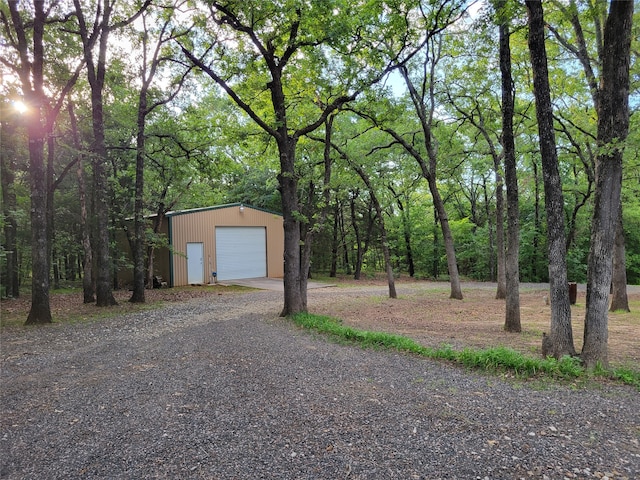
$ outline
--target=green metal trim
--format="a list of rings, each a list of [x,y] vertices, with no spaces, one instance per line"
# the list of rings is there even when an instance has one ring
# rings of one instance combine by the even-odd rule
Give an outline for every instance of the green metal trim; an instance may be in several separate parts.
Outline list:
[[[174,216],[191,214],[192,213],[215,210],[244,206],[246,208],[251,208],[251,209],[279,216],[283,216],[281,213],[253,206],[239,202],[234,203],[191,209],[168,212],[165,216],[169,218]]]
[[[169,254],[169,270],[170,276],[169,283],[170,287],[174,287],[174,275],[173,252],[173,246],[172,223],[172,219],[169,215],[165,215],[167,219],[168,223],[168,232]]]

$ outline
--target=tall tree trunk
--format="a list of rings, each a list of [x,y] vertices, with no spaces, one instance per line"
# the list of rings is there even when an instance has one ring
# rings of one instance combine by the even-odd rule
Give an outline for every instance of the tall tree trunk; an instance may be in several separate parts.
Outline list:
[[[629,1],[612,1],[605,26],[602,75],[598,117],[598,144],[600,148],[596,168],[596,185],[592,225],[591,243],[588,261],[586,310],[582,358],[586,368],[593,368],[598,363],[608,366],[608,313],[609,293],[612,275],[612,260],[617,221],[619,217],[622,171],[623,146],[629,130],[629,79],[631,31],[634,3]]]
[[[433,231],[432,254],[432,276],[436,281],[439,277],[439,265],[440,261],[439,259],[440,253],[439,253],[438,220],[438,211],[434,207],[433,212],[434,216]]]
[[[46,177],[44,162],[44,141],[43,137],[44,131],[41,127],[39,119],[33,119],[29,128],[29,147],[31,194],[31,226],[32,232],[31,239],[32,261],[32,294],[31,307],[25,325],[51,323],[52,319],[51,314],[49,292],[50,287],[49,272],[50,261],[48,237],[46,200],[47,196]],[[30,106],[35,104],[29,101]]]
[[[433,199],[434,207],[438,213],[438,217],[443,237],[448,267],[450,287],[450,298],[455,299],[463,299],[456,257],[453,237],[448,220],[448,216],[445,209],[443,201],[436,184],[434,175],[430,175],[428,181],[429,186]]]
[[[307,311],[307,287],[310,276],[311,258],[313,243],[315,235],[324,228],[324,225],[329,213],[331,197],[330,183],[332,171],[331,144],[335,114],[330,114],[325,121],[325,135],[322,140],[323,146],[323,162],[324,170],[321,188],[322,205],[315,221],[312,220],[314,210],[316,210],[315,201],[315,188],[313,184],[309,187],[308,214],[308,221],[302,226],[305,230],[301,236],[303,237],[301,257],[301,271],[304,278],[301,284],[300,288],[305,290],[304,299],[304,310]]]
[[[17,200],[14,185],[16,165],[15,160],[15,147],[12,139],[16,132],[16,125],[6,121],[8,116],[3,110],[2,115],[3,121],[0,125],[0,135],[2,139],[2,147],[0,151],[0,178],[2,194],[2,213],[4,217],[4,226],[6,261],[6,288],[5,293],[8,298],[19,298],[19,276],[17,242],[17,233],[18,225],[15,215],[17,208]]]
[[[55,147],[55,140],[51,123],[47,132],[47,156],[46,169],[47,201],[46,199],[47,210],[46,214],[47,218],[47,226],[49,243],[48,247],[49,249],[50,265],[52,266],[53,282],[53,289],[60,289],[60,274],[57,251],[55,246],[56,236],[54,209],[54,169]]]
[[[392,185],[388,185],[388,189],[390,190],[394,197],[399,210],[402,224],[403,236],[406,253],[406,259],[408,272],[410,277],[414,277],[415,273],[415,269],[411,239],[411,231],[410,216],[408,208],[406,208],[399,194],[395,190]]]
[[[415,275],[415,268],[413,252],[412,244],[411,239],[411,232],[410,215],[408,211],[402,208],[402,216],[403,229],[404,241],[406,249],[406,258],[409,277],[413,278]],[[399,206],[403,203],[398,202]]]
[[[339,230],[339,225],[340,217],[339,219],[340,209],[340,202],[336,200],[334,208],[334,213],[332,233],[331,250],[331,257],[329,277],[331,278],[335,278],[337,274],[337,267]]]
[[[84,167],[82,147],[77,126],[77,120],[74,109],[73,102],[68,102],[68,110],[74,144],[78,158],[77,177],[79,194],[80,214],[80,224],[82,240],[83,260],[82,268],[83,270],[83,303],[91,303],[95,302],[95,283],[93,273],[93,252],[91,244],[91,226],[88,220]]]
[[[103,103],[103,93],[106,70],[106,57],[110,27],[109,23],[113,5],[113,0],[105,0],[103,8],[102,17],[92,33],[90,32],[84,18],[84,14],[80,0],[74,0],[75,8],[79,23],[79,32],[82,38],[91,95],[93,142],[91,147],[94,182],[95,214],[95,224],[96,230],[94,241],[96,264],[96,306],[109,306],[117,303],[113,295],[113,266],[111,260],[109,226],[110,200],[108,178],[106,166],[108,161],[105,141]],[[98,59],[94,59],[93,48],[97,37],[98,44]]]
[[[295,169],[295,159],[296,139],[290,138],[286,131],[278,139],[278,145],[280,160],[280,172],[278,179],[281,191],[284,231],[284,306],[280,316],[288,316],[305,311],[306,299],[306,287],[303,293],[301,289],[302,284],[306,285],[306,275],[301,274],[300,229],[298,191],[298,184]]]
[[[129,301],[133,303],[145,303],[145,226],[143,197],[144,193],[144,161],[145,139],[145,130],[147,106],[147,95],[148,83],[147,79],[143,79],[143,83],[139,95],[137,118],[136,161],[135,189],[134,212],[134,222],[133,249],[132,253],[134,266],[133,273],[133,290]],[[149,288],[153,288],[153,283],[149,283]]]
[[[340,217],[339,226],[341,242],[343,247],[343,254],[345,270],[345,275],[352,275],[351,266],[352,266],[351,261],[350,253],[351,247],[347,241],[347,234],[344,222],[344,215],[341,209]]]
[[[557,358],[567,355],[576,355],[571,322],[571,311],[568,291],[563,192],[558,167],[548,73],[544,26],[544,16],[542,2],[527,0],[526,4],[528,15],[529,35],[528,40],[533,76],[534,92],[538,125],[545,192],[545,206],[547,214],[549,275],[551,310],[550,334],[543,338],[542,353]]]
[[[496,246],[497,254],[496,258],[497,268],[497,280],[496,299],[505,299],[507,294],[506,273],[505,241],[504,224],[504,213],[503,178],[500,172],[500,165],[494,165],[495,175],[496,217]]]
[[[429,79],[423,79],[424,84],[419,92],[410,77],[406,66],[400,67],[400,72],[407,87],[420,123],[423,136],[423,144],[427,154],[426,160],[416,149],[413,145],[392,129],[383,128],[383,130],[392,135],[417,162],[421,170],[422,175],[427,181],[437,215],[440,222],[447,260],[450,285],[450,298],[457,299],[463,299],[453,237],[449,224],[446,210],[437,185],[437,172],[438,150],[437,143],[432,130],[434,114],[436,106],[435,95],[435,68],[440,56],[440,41],[432,46],[433,50],[427,55],[423,68],[428,71]]]
[[[610,311],[623,311],[630,312],[627,291],[626,287],[627,283],[625,249],[625,241],[622,217],[622,202],[620,202],[620,207],[618,211],[618,219],[616,228],[614,248],[613,259],[612,288],[612,296],[611,300]]]
[[[105,141],[103,103],[103,92],[106,70],[106,57],[109,21],[111,8],[111,3],[105,1],[104,23],[99,42],[100,47],[96,74],[90,80],[91,88],[92,120],[94,139],[92,148],[93,156],[93,166],[96,208],[95,213],[97,230],[96,235],[96,258],[97,262],[96,289],[96,306],[111,306],[117,303],[113,295],[113,268],[110,247],[109,218],[110,210],[110,193],[107,169],[108,158]]]
[[[505,322],[504,329],[510,332],[521,332],[519,292],[519,211],[518,188],[515,143],[513,129],[514,103],[514,86],[512,78],[510,42],[510,31],[508,21],[504,13],[500,12],[502,19],[499,26],[500,62],[502,93],[502,142],[505,170],[505,176],[507,191],[507,244],[505,262],[506,296]],[[500,9],[504,7],[504,2],[500,2]]]
[[[20,62],[18,72],[24,97],[29,110],[27,119],[28,145],[30,163],[29,172],[31,191],[31,242],[32,264],[32,296],[31,307],[25,324],[43,324],[52,322],[49,295],[49,270],[50,264],[47,216],[47,194],[46,171],[44,163],[44,148],[46,129],[43,124],[45,103],[46,100],[43,87],[44,47],[44,30],[46,19],[43,2],[34,1],[33,37],[32,39],[33,51],[29,52],[27,37],[17,2],[11,1],[9,5],[11,17],[17,40],[17,46]]]
[[[482,185],[484,194],[485,214],[487,219],[488,239],[488,248],[489,252],[488,256],[489,260],[488,263],[489,273],[488,277],[490,281],[496,281],[496,258],[494,246],[495,241],[494,238],[494,232],[492,218],[493,218],[490,201],[490,196],[488,193],[487,177],[483,175],[483,180]],[[500,298],[499,296],[501,289],[499,285],[496,294],[496,298]]]
[[[155,217],[153,221],[153,228],[154,235],[158,235],[166,214],[169,210],[164,202],[167,192],[166,189],[161,193],[161,198],[157,208]],[[155,247],[153,243],[147,244],[146,253],[146,266],[147,284],[151,289],[153,285],[154,269],[154,259]]]
[[[355,244],[356,250],[355,254],[356,256],[354,264],[354,280],[360,280],[362,266],[363,256],[362,239],[361,241],[360,229],[357,222],[356,209],[355,201],[357,197],[358,193],[357,192],[353,192],[350,197],[350,214],[352,226],[355,236]]]
[[[366,172],[360,167],[353,162],[349,162],[363,181],[369,190],[370,197],[378,217],[381,234],[381,244],[385,268],[388,284],[389,298],[397,298],[397,295],[391,262],[389,246],[382,208],[375,192],[372,182]]]
[[[533,278],[538,279],[539,277],[538,269],[540,250],[540,235],[541,229],[540,200],[540,185],[538,164],[534,158],[532,164],[534,179],[534,234],[532,244],[533,248],[532,269],[532,274]]]

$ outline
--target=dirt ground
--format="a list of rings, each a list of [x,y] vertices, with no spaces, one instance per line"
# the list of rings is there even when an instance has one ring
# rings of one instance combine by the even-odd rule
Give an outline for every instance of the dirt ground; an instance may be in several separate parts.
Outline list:
[[[541,335],[549,329],[550,307],[545,301],[546,291],[541,285],[531,286],[522,285],[520,293],[522,333],[506,333],[503,329],[505,307],[504,300],[495,300],[495,285],[476,283],[463,285],[464,301],[449,299],[449,287],[448,283],[399,280],[396,285],[400,294],[398,299],[391,299],[380,293],[387,284],[381,280],[365,280],[357,282],[347,279],[331,279],[342,295],[322,295],[326,300],[313,301],[311,313],[324,314],[342,319],[346,325],[368,330],[382,331],[409,336],[425,346],[451,345],[455,348],[474,347],[507,346],[529,355],[540,355]],[[114,294],[120,305],[106,309],[101,309],[91,304],[84,306],[80,292],[51,294],[51,307],[54,321],[64,317],[70,321],[81,321],[86,318],[98,316],[113,316],[156,306],[161,302],[175,302],[200,297],[236,294],[247,290],[234,287],[207,286],[151,290],[147,291],[147,306],[133,305],[128,302],[130,292],[117,290]],[[613,365],[626,365],[636,368],[640,365],[640,288],[634,287],[628,292],[632,313],[609,313],[609,334],[610,360]],[[3,329],[21,325],[27,317],[31,298],[26,294],[19,299],[2,300],[0,314]],[[585,289],[579,289],[577,302],[572,308],[574,341],[578,352],[582,346],[583,324],[585,309]],[[343,294],[349,286],[370,287],[375,293],[360,292],[352,296]]]
[[[449,284],[436,282],[413,282],[405,283],[401,281],[395,284],[399,292],[405,287],[405,293],[400,293],[397,299],[391,299],[386,296],[363,298],[342,302],[333,302],[313,311],[342,319],[344,324],[367,330],[374,330],[400,334],[414,339],[423,345],[436,347],[448,344],[455,348],[503,346],[509,347],[528,355],[541,355],[541,344],[542,332],[549,332],[550,308],[547,302],[548,291],[541,285],[522,285],[520,292],[521,321],[522,333],[508,333],[503,330],[505,315],[505,301],[495,299],[496,285],[477,283],[463,284],[463,301],[449,299]],[[630,287],[628,295],[632,313],[609,312],[609,352],[611,365],[626,365],[637,369],[640,365],[640,288]],[[579,289],[576,304],[572,306],[572,324],[575,345],[578,353],[582,347],[585,310],[585,291],[583,286]]]

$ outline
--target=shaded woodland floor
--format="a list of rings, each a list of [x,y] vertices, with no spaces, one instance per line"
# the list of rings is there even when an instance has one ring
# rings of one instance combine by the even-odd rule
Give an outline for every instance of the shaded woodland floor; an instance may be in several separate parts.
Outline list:
[[[464,300],[450,300],[448,283],[401,279],[397,281],[399,299],[389,299],[386,294],[386,282],[378,278],[355,281],[349,278],[324,278],[337,286],[309,291],[309,308],[312,313],[329,315],[343,320],[345,324],[362,329],[405,335],[426,346],[441,346],[447,343],[455,348],[507,346],[528,355],[540,355],[542,333],[549,330],[550,306],[545,303],[546,290],[543,284],[523,284],[520,291],[522,332],[518,334],[508,333],[503,330],[505,306],[504,300],[495,300],[495,285],[477,282],[463,283]],[[146,305],[128,303],[131,292],[124,290],[113,292],[119,304],[113,307],[99,308],[92,304],[83,304],[81,291],[51,294],[51,308],[54,322],[81,322],[89,319],[115,316],[157,307],[162,304],[185,301],[196,298],[240,295],[248,289],[218,285],[148,290]],[[629,286],[630,313],[615,312],[609,314],[609,334],[610,360],[613,365],[626,365],[636,368],[640,363],[640,286]],[[31,297],[27,294],[17,299],[2,299],[0,313],[3,328],[20,328],[29,311]],[[578,352],[582,345],[583,325],[585,310],[585,294],[583,285],[572,309],[574,340]]]

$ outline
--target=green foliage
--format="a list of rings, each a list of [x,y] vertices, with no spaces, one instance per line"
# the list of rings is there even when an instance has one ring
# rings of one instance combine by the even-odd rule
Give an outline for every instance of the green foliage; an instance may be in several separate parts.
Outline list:
[[[342,325],[340,321],[331,317],[302,313],[292,316],[292,321],[298,326],[327,335],[336,340],[355,344],[365,348],[378,348],[395,350],[434,359],[449,361],[470,368],[493,373],[509,373],[520,379],[544,376],[555,379],[572,381],[587,378],[592,374],[594,378],[613,379],[640,389],[640,371],[624,367],[612,370],[598,369],[591,374],[583,368],[579,358],[566,356],[559,360],[549,357],[542,359],[527,357],[512,349],[500,346],[486,349],[465,348],[459,351],[454,350],[449,344],[438,348],[424,347],[408,337],[380,332],[365,331]]]
[[[282,71],[289,133],[317,118],[323,107],[341,96],[360,91],[359,106],[395,128],[424,156],[424,135],[398,73],[388,75],[370,89],[367,85],[399,54],[400,61],[446,18],[456,18],[465,1],[419,2],[325,0],[266,2],[255,0],[225,2],[253,30],[262,46],[272,49],[275,61],[288,60]],[[460,273],[467,278],[489,279],[495,270],[495,182],[492,149],[500,156],[501,119],[497,43],[493,5],[487,4],[481,19],[466,18],[433,38],[437,50],[419,52],[406,63],[411,79],[423,78],[428,58],[441,57],[434,73],[433,106],[433,130],[438,156],[437,174],[453,232]],[[177,96],[148,115],[145,166],[145,214],[239,201],[277,212],[282,207],[278,184],[279,160],[275,142],[207,76],[193,70]],[[443,279],[447,266],[438,220],[434,217],[433,202],[416,163],[379,130],[365,126],[346,111],[336,117],[334,140],[349,150],[375,182],[384,210],[394,270],[404,275],[408,268],[405,229],[409,234],[417,277]],[[567,255],[569,279],[584,282],[589,247],[596,122],[595,110],[582,67],[549,29],[549,64],[568,233],[574,233]],[[516,98],[516,134],[520,207],[520,280],[544,283],[548,278],[545,212],[537,133],[529,83],[531,78],[523,4],[508,1],[500,19],[509,19]],[[113,224],[117,225],[133,214],[137,96],[140,86],[142,32],[137,22],[111,33],[104,102]],[[251,39],[214,22],[209,9],[194,3],[192,11],[171,19],[174,32],[190,30],[179,42],[206,56],[207,64],[225,79],[258,117],[273,127],[275,118],[268,83],[273,80]],[[375,227],[366,243],[366,230],[372,218],[370,202],[360,180],[334,152],[329,216],[323,228],[315,227],[314,269],[330,269],[334,219],[337,223],[337,267],[350,274],[357,250],[355,227],[359,229],[365,272],[373,275],[381,264],[379,233]],[[634,25],[631,68],[631,128],[625,143],[623,197],[628,283],[640,285],[640,140],[638,36],[639,20]],[[17,205],[12,215],[17,219],[21,279],[25,284],[30,272],[30,204],[27,144],[21,120],[14,111],[3,109],[2,152],[13,156]],[[82,71],[75,89],[68,96],[75,103],[81,146],[77,152],[64,105],[56,125],[51,182],[56,182],[79,153],[84,153],[87,200],[92,203],[92,175],[88,150],[93,141],[86,74]],[[51,96],[60,91],[82,53],[76,34],[78,20],[54,4],[52,12],[60,22],[45,29],[45,89]],[[55,188],[53,251],[65,254],[52,260],[59,265],[81,264],[78,193],[74,166]],[[295,174],[300,186],[300,198],[312,199],[302,214],[313,223],[325,202],[321,195],[323,164],[322,143],[303,137],[299,141]],[[176,41],[162,48],[167,61],[149,92],[150,103],[163,99],[184,70],[185,59]],[[546,9],[548,25],[572,45],[576,41],[574,28],[556,1]],[[577,2],[590,58],[598,58],[592,7]],[[152,5],[148,18],[150,46],[163,20],[170,18],[173,9]],[[4,106],[21,96],[13,75],[8,75],[0,90]],[[125,19],[134,7],[123,4],[114,10],[115,19]],[[28,26],[33,7],[26,4],[20,9]],[[8,47],[4,56],[9,63],[17,62],[16,52]],[[350,222],[350,196],[354,197],[355,221]],[[405,207],[402,212],[389,188],[393,188]],[[314,134],[323,138],[322,125]],[[8,6],[1,6],[9,20]],[[8,39],[4,26],[0,37]],[[293,26],[297,35],[291,45]]]

